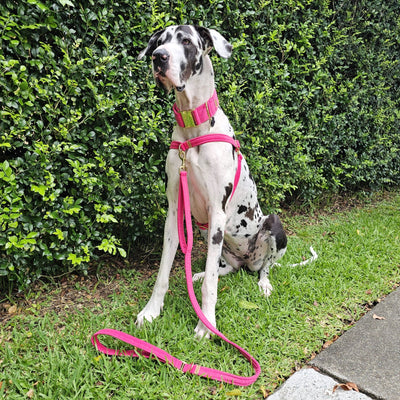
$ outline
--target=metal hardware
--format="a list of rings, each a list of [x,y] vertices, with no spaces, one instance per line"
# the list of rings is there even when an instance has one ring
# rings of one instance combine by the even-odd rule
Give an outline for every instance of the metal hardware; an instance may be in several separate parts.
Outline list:
[[[186,128],[191,128],[196,126],[196,123],[193,116],[192,111],[188,110],[190,111],[180,111],[184,124]]]
[[[179,156],[182,161],[180,168],[181,171],[186,171],[186,152],[181,148],[182,142],[180,146],[179,144]]]

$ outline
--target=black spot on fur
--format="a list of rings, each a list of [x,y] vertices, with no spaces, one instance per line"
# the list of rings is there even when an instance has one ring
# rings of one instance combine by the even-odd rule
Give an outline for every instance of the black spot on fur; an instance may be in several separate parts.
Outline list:
[[[201,74],[203,69],[203,59],[204,58],[200,57],[199,62],[195,65],[195,69],[196,73]]]
[[[225,212],[225,209],[226,203],[228,199],[232,192],[233,188],[233,184],[231,183],[229,183],[229,185],[225,187],[225,194],[222,200],[222,208]]]
[[[243,218],[241,221],[241,226],[246,227],[247,227],[247,223]]]
[[[186,25],[181,25],[176,28],[176,32],[183,32],[191,35],[192,34],[192,30],[191,30],[190,26]]]
[[[189,79],[191,75],[196,73],[196,67],[197,61],[196,57],[197,53],[197,47],[192,44],[184,46],[184,52],[186,60],[186,65],[185,70],[182,76],[184,81],[186,81]]]
[[[186,68],[186,64],[183,62],[181,62],[180,67],[180,71],[181,75],[184,74],[185,68]]]
[[[232,48],[233,48],[231,44],[225,40],[224,43],[225,47],[228,52],[232,52]]]
[[[217,233],[214,234],[212,238],[212,242],[214,245],[219,244],[220,244],[223,238],[222,232],[220,228],[218,228]]]
[[[247,211],[247,207],[243,205],[240,205],[238,209],[238,214],[240,214]]]
[[[253,237],[249,238],[248,243],[248,253],[250,253],[250,254],[254,252],[256,248],[257,238],[258,240],[258,234],[255,234]]]
[[[215,119],[213,116],[211,119],[211,127],[214,127],[215,123]]]
[[[171,42],[172,38],[172,34],[169,32],[167,32],[164,39],[163,40],[163,44],[165,44]]]

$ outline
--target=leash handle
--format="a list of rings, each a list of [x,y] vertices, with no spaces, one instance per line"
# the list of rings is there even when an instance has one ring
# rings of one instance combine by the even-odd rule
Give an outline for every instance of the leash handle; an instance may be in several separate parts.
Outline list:
[[[180,369],[184,363],[180,360],[174,357],[165,351],[147,342],[120,331],[112,329],[102,329],[94,334],[91,339],[92,344],[97,348],[97,350],[107,355],[114,356],[126,356],[137,357],[142,356],[148,358],[156,358],[165,363],[173,365],[175,368]],[[109,336],[126,343],[134,347],[132,350],[123,350],[121,351],[109,348],[101,343],[98,336]]]

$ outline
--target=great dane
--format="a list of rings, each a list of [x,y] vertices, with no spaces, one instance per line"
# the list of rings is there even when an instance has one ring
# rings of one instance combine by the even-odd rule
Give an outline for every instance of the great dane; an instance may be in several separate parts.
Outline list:
[[[273,214],[264,216],[257,199],[257,189],[245,159],[241,162],[239,183],[233,188],[238,166],[238,154],[229,143],[214,142],[188,149],[186,153],[186,163],[192,215],[197,222],[208,224],[208,231],[203,231],[207,238],[208,248],[205,272],[195,275],[193,280],[202,279],[202,311],[211,323],[216,326],[215,311],[217,296],[218,277],[237,270],[242,266],[247,266],[252,271],[260,271],[258,286],[265,296],[270,296],[272,289],[268,276],[270,268],[286,251],[287,239],[279,217]],[[207,134],[222,134],[234,137],[233,129],[215,97],[214,73],[209,53],[213,47],[222,58],[230,58],[232,45],[215,30],[197,26],[182,25],[168,27],[152,35],[147,46],[139,55],[139,59],[151,55],[153,75],[157,83],[169,92],[173,89],[176,97],[175,112],[179,124],[173,129],[172,140],[182,142]],[[168,212],[165,224],[163,249],[159,273],[150,299],[137,318],[137,325],[141,326],[145,320],[150,321],[159,316],[168,287],[170,271],[178,246],[177,217],[180,159],[178,150],[170,149],[166,160]],[[196,337],[210,336],[208,330],[200,320],[195,330]],[[192,110],[206,110],[207,118],[196,118]],[[215,108],[212,112],[211,98]]]

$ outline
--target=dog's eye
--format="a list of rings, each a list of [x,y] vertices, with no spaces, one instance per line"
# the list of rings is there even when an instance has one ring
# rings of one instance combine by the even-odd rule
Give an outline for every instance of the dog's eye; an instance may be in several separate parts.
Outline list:
[[[182,44],[186,46],[186,45],[190,45],[191,44],[191,40],[186,38],[187,39],[183,39],[182,41]]]

